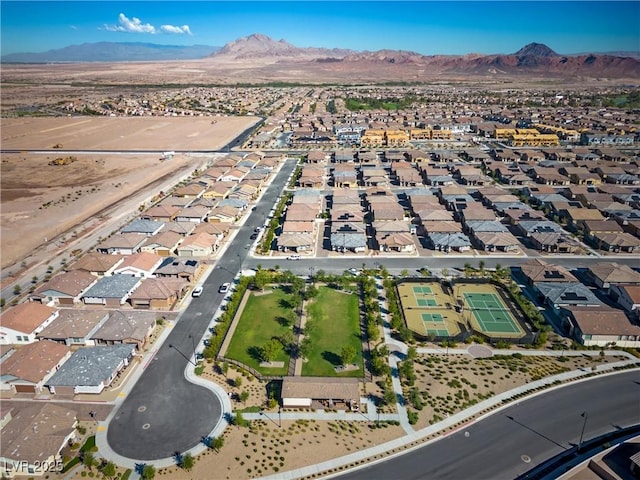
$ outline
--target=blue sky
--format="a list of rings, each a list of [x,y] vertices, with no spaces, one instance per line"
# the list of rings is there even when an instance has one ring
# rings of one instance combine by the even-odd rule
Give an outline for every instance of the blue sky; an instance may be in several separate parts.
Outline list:
[[[528,2],[414,1],[322,1],[318,2],[296,1],[273,2],[269,1],[150,1],[128,2],[96,1],[2,1],[0,5],[1,21],[1,53],[37,52],[90,42],[145,42],[176,45],[200,44],[218,46],[251,33],[263,33],[277,40],[284,39],[297,46],[337,47],[358,50],[399,49],[415,51],[424,54],[513,53],[529,42],[544,43],[559,53],[622,51],[640,51],[640,1],[613,2],[579,1]]]

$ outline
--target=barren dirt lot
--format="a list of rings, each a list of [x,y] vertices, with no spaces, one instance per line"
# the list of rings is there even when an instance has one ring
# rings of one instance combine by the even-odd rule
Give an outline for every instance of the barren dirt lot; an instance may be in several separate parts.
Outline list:
[[[25,150],[21,153],[3,153],[0,169],[1,214],[0,212],[2,268],[18,262],[37,247],[66,231],[76,229],[79,234],[92,216],[136,193],[145,191],[148,186],[161,179],[179,178],[199,167],[209,157],[201,155],[177,154],[170,160],[161,161],[158,153],[134,153],[145,150],[168,151],[213,150],[220,148],[258,120],[254,117],[186,118],[179,117],[123,118],[69,117],[65,118],[31,118],[3,119],[1,125],[2,149]],[[135,210],[139,205],[121,203],[119,213]],[[42,153],[27,153],[35,149],[50,150]],[[100,153],[75,153],[99,149]]]

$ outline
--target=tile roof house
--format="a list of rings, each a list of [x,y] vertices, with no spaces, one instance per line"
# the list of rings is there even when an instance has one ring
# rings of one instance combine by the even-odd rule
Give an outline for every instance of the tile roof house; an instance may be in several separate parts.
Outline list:
[[[178,246],[185,237],[174,231],[168,230],[148,238],[146,242],[140,248],[141,252],[151,253],[163,257],[167,257],[174,254]]]
[[[102,278],[82,295],[82,299],[85,304],[98,305],[102,305],[112,307],[117,307],[125,303],[133,291],[137,288],[141,281],[141,278],[128,275],[115,275]]]
[[[150,236],[155,235],[161,231],[165,225],[164,222],[160,222],[152,220],[136,219],[121,229],[120,232],[123,234],[132,233]]]
[[[156,324],[157,314],[153,312],[127,311],[111,311],[109,317],[91,337],[97,345],[113,345],[122,343],[135,344],[139,350],[147,343],[152,332]]]
[[[0,344],[21,344],[30,343],[36,341],[36,336],[59,316],[59,312],[56,308],[49,307],[37,302],[26,302],[12,307],[0,313]]]
[[[91,336],[108,317],[109,313],[103,310],[63,309],[57,319],[39,333],[36,337],[40,340],[49,340],[69,346],[80,345],[86,346],[95,345]]]
[[[51,305],[56,305],[71,306],[77,303],[80,303],[83,293],[95,284],[99,280],[95,276],[88,272],[83,270],[73,270],[55,276],[45,283],[29,296],[29,300]]]
[[[581,246],[577,240],[567,234],[558,232],[535,232],[529,235],[530,240],[534,249],[544,252],[555,253],[573,253],[579,250]]]
[[[635,253],[640,252],[640,239],[626,232],[610,233],[596,232],[591,234],[591,240],[599,249],[611,252],[616,252]]]
[[[141,252],[125,257],[124,261],[114,270],[114,274],[121,275],[129,275],[135,277],[140,277],[147,278],[151,277],[156,269],[161,265],[164,260],[162,256],[147,252]]]
[[[129,297],[129,301],[134,308],[161,309],[169,310],[184,296],[189,284],[184,280],[180,278],[166,278],[145,278],[141,283]]]
[[[113,254],[130,255],[139,251],[146,240],[146,235],[142,235],[137,233],[117,233],[105,239],[97,245],[96,249],[98,253],[107,254]]]
[[[474,231],[473,236],[483,250],[492,252],[497,251],[502,251],[506,252],[511,251],[516,251],[520,249],[520,243],[509,231],[499,232],[480,232]]]
[[[95,252],[90,252],[80,257],[80,259],[70,265],[66,270],[83,270],[88,272],[95,276],[108,276],[112,274],[114,269],[123,261],[124,256],[120,255],[106,255]]]
[[[533,286],[538,292],[539,296],[544,299],[545,303],[556,310],[562,307],[574,306],[595,307],[599,307],[603,304],[588,287],[580,283],[556,282],[538,282]]]
[[[454,251],[462,252],[470,250],[472,245],[470,239],[462,233],[438,233],[434,232],[432,233],[428,233],[428,238],[435,250],[447,252]],[[449,223],[447,222],[439,222],[442,223]]]
[[[190,283],[192,282],[201,276],[205,269],[205,265],[201,264],[198,260],[192,259],[182,259],[174,257],[167,257],[158,269],[156,269],[155,274],[157,278],[180,278]]]
[[[162,205],[158,204],[160,205],[155,205],[149,208],[144,212],[142,213],[140,218],[146,220],[153,220],[163,222],[169,222],[174,221],[177,213],[179,212],[180,208],[176,206],[166,205]]]
[[[367,248],[367,237],[365,233],[359,232],[348,232],[345,230],[338,232],[332,232],[330,237],[331,247],[333,251],[345,252],[349,251],[357,253],[365,252]]]
[[[575,283],[579,281],[572,273],[563,266],[550,264],[541,259],[535,258],[521,264],[520,268],[522,273],[527,280],[528,284],[533,285],[539,282],[570,283]]]
[[[13,417],[2,429],[2,444],[0,448],[0,456],[4,462],[3,475],[11,479],[15,476],[46,477],[51,473],[54,465],[62,465],[62,460],[61,450],[76,438],[76,427],[77,423],[76,412],[63,406],[46,403],[34,403],[26,406],[17,411]]]
[[[120,371],[127,367],[135,354],[136,346],[129,343],[109,346],[97,346],[83,347],[75,351],[72,355],[61,367],[57,372],[46,381],[46,385],[52,394],[74,395],[79,394],[99,394],[114,381]]]
[[[627,265],[614,262],[599,262],[590,265],[588,269],[589,278],[597,288],[608,289],[611,285],[618,284],[640,285],[640,273],[633,269]]]
[[[300,252],[311,251],[315,242],[315,235],[308,233],[304,233],[292,234],[281,234],[277,239],[277,245],[279,250],[285,252],[289,251]],[[308,223],[306,222],[289,222],[294,224],[303,223]]]
[[[205,257],[213,254],[219,246],[220,239],[216,236],[202,232],[191,235],[184,240],[182,244],[178,247],[177,252],[179,256],[194,257]]]
[[[315,222],[309,221],[287,221],[285,220],[282,225],[281,235],[292,234],[311,234],[314,232],[314,228]]]
[[[640,326],[631,323],[624,311],[608,307],[603,305],[602,307],[569,307],[562,309],[566,321],[570,327],[570,335],[581,344],[587,346],[597,346],[606,348],[613,346],[624,348],[640,348]]]
[[[395,232],[393,233],[382,233],[377,235],[377,240],[380,251],[388,252],[392,251],[401,252],[411,252],[415,251],[415,245],[412,234],[405,232]]]
[[[3,361],[0,379],[0,391],[10,391],[17,393],[37,394],[41,393],[45,383],[71,355],[71,351],[68,346],[46,340],[42,340],[21,346],[10,357]]]
[[[209,214],[211,210],[209,207],[199,205],[182,208],[177,214],[176,217],[176,221],[190,222],[195,223],[201,223],[205,221]]]

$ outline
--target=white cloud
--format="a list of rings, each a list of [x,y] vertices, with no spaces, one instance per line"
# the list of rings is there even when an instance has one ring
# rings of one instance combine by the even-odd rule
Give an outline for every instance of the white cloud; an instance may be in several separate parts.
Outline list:
[[[135,17],[129,18],[124,14],[120,12],[118,19],[119,21],[117,25],[104,25],[105,30],[115,32],[140,33],[148,33],[153,34],[160,33],[193,35],[188,25],[177,26],[171,25],[163,25],[158,29],[150,23],[143,24],[139,18]]]
[[[105,29],[109,31],[119,32],[138,33],[149,33],[153,34],[157,32],[155,27],[150,24],[143,24],[140,19],[134,17],[130,19],[122,13],[120,13],[119,18],[119,25],[105,25]]]
[[[178,26],[168,25],[163,25],[159,28],[163,33],[178,34],[183,34],[192,35],[189,25]]]

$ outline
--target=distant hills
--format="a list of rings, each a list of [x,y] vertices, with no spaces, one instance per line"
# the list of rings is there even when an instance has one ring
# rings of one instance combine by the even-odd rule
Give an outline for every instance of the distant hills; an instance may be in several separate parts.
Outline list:
[[[204,58],[219,49],[220,47],[201,45],[183,46],[133,42],[97,42],[70,46],[39,53],[18,53],[3,55],[0,59],[1,63],[60,63],[83,62],[111,62],[184,60]]]
[[[515,75],[538,74],[552,76],[580,76],[612,78],[640,78],[640,57],[638,52],[609,54],[603,53],[589,53],[574,55],[561,55],[542,43],[531,43],[511,54],[423,55],[417,52],[397,50],[359,51],[335,48],[298,47],[284,40],[275,40],[263,34],[253,34],[232,41],[221,47],[201,45],[185,46],[171,46],[146,43],[87,43],[41,53],[26,53],[5,55],[0,58],[1,63],[32,63],[99,62],[199,60],[201,64],[214,65],[234,65],[244,71],[278,65],[308,71],[310,76],[319,73],[344,77],[352,73],[367,76],[375,76],[376,71],[388,76],[395,72],[404,78],[427,74],[482,75]]]

